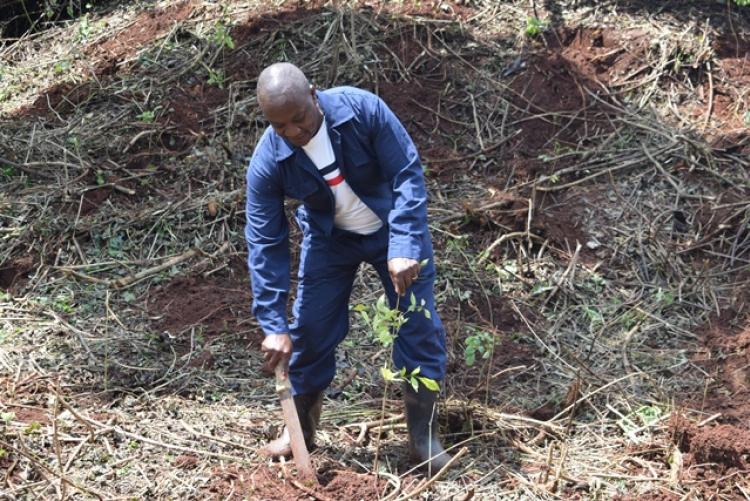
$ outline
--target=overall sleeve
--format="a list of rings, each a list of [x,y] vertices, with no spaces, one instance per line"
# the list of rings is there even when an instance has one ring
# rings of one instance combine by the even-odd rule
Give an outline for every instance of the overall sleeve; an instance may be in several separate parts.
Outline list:
[[[388,253],[388,259],[400,257],[419,260],[422,247],[422,241],[427,231],[427,199],[422,167],[415,145],[402,124],[381,98],[374,97],[369,108],[371,135],[374,149],[379,165],[392,187],[392,207],[388,219],[390,229]]]
[[[252,284],[253,300],[252,310],[265,334],[289,333],[286,310],[290,279],[289,229],[284,209],[284,196],[282,186],[275,168],[276,162],[267,142],[261,141],[250,162],[247,174],[247,191],[245,236],[248,247],[248,262]]]

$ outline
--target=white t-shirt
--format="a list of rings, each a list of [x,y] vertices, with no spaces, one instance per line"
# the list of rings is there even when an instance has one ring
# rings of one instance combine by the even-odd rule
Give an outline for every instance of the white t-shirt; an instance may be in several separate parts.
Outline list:
[[[333,193],[335,201],[335,208],[334,225],[341,229],[365,235],[373,233],[381,228],[382,222],[378,217],[354,192],[343,177],[338,167],[332,168],[336,161],[335,156],[324,119],[316,135],[302,148],[323,176]]]

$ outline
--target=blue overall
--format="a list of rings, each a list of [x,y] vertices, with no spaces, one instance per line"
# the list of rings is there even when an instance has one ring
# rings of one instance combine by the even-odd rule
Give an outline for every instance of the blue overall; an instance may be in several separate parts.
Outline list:
[[[362,261],[372,264],[380,277],[392,308],[396,305],[396,296],[387,268],[387,260],[398,257],[429,261],[399,304],[405,310],[412,291],[420,303],[423,298],[431,314],[429,319],[422,313],[410,313],[394,344],[393,356],[395,368],[412,370],[419,366],[421,375],[438,380],[444,379],[446,362],[445,333],[435,308],[433,290],[435,275],[431,239],[427,225],[426,194],[421,164],[415,146],[403,126],[383,101],[370,92],[348,87],[317,92],[339,169],[354,192],[384,223],[380,230],[370,235],[361,235],[336,228],[333,224],[335,203],[330,189],[314,164],[301,149],[289,144],[269,127],[262,136],[250,161],[247,174],[246,236],[253,294],[253,312],[266,335],[290,333],[294,350],[290,362],[290,378],[294,394],[316,393],[326,388],[335,375],[335,349],[347,334],[349,323],[348,303],[356,271]],[[294,321],[289,325],[286,311],[290,279],[289,227],[284,210],[284,197],[302,200],[295,217],[303,233],[299,268],[297,296],[293,308]]]

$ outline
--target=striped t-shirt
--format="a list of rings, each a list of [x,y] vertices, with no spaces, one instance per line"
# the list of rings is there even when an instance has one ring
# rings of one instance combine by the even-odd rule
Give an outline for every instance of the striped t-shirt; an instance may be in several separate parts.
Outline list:
[[[334,225],[341,229],[361,234],[371,234],[381,228],[382,222],[374,212],[355,194],[342,175],[336,161],[333,149],[324,120],[315,136],[302,148],[323,176],[333,193],[335,201],[335,208]]]

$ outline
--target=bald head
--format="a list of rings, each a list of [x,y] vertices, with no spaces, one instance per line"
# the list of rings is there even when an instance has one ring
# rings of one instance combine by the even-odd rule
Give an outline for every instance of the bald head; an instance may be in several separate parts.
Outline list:
[[[259,104],[262,108],[266,105],[279,100],[295,99],[307,95],[310,91],[310,84],[307,78],[301,70],[296,66],[290,63],[275,63],[265,68],[258,77],[257,94]]]
[[[259,76],[257,87],[257,100],[262,113],[278,134],[296,146],[304,146],[317,132],[323,120],[323,115],[318,105],[315,89],[301,70],[296,66],[290,63],[276,63],[265,68]]]

